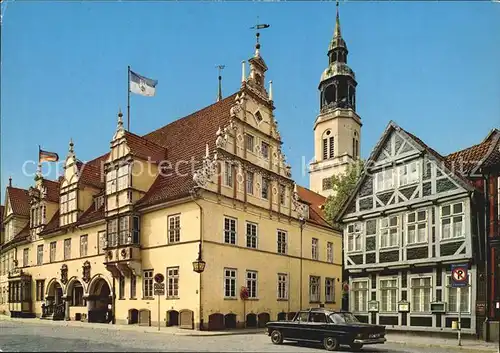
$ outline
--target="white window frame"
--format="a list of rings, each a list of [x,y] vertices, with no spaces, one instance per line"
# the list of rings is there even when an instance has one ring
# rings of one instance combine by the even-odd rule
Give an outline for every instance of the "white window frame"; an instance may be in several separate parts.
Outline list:
[[[147,270],[143,270],[142,286],[143,294],[143,298],[153,298],[153,293],[154,295],[153,288],[153,281],[154,271],[153,269],[149,269]]]
[[[420,182],[420,161],[412,161],[412,162],[399,166],[398,167],[398,186],[401,187],[414,184]]]
[[[223,177],[224,182],[223,184],[228,187],[233,187],[233,166],[230,162],[226,161],[224,161],[224,179]]]
[[[88,255],[88,235],[86,234],[80,236],[80,257],[84,257]]]
[[[368,312],[369,286],[369,282],[366,278],[362,280],[355,280],[351,282],[350,289],[350,298],[353,298],[350,301],[351,311],[357,313],[364,313]],[[359,292],[363,294],[358,300],[356,304],[356,292]],[[364,284],[367,286],[356,288],[356,284]],[[355,310],[358,308],[363,310]]]
[[[245,147],[247,151],[254,152],[255,144],[255,137],[252,135],[248,133],[246,133],[245,136]]]
[[[223,243],[227,244],[236,245],[237,245],[238,241],[237,237],[238,223],[236,218],[225,216],[223,222]],[[226,219],[229,223],[229,228],[226,228]],[[232,236],[234,233],[234,243],[232,240]],[[233,231],[232,227],[234,221],[234,229]]]
[[[277,276],[277,299],[280,300],[288,300],[288,293],[289,287],[288,274],[284,273],[278,273]]]
[[[309,278],[309,302],[312,303],[317,303],[321,301],[321,278],[320,276],[316,276],[310,275]],[[315,292],[317,293],[313,294],[313,289],[316,288]]]
[[[400,229],[400,215],[391,215],[381,219],[380,224],[380,234],[379,243],[381,249],[399,247]],[[396,230],[395,242],[392,241],[391,230]],[[391,220],[396,218],[396,225],[391,225]],[[386,236],[385,242],[383,241]]]
[[[116,183],[117,187],[117,191],[120,191],[126,189],[130,186],[130,164],[126,164],[121,166],[117,169],[117,178]]]
[[[247,270],[246,273],[245,277],[246,281],[246,285],[248,292],[248,298],[251,299],[258,299],[258,272],[253,270]]]
[[[246,247],[248,248],[257,249],[258,247],[258,225],[257,223],[249,222],[247,221],[245,226],[246,232]],[[256,244],[251,244],[254,242]]]
[[[263,176],[262,178],[261,193],[261,198],[265,200],[269,200],[269,195],[270,183],[271,183],[269,179]]]
[[[37,265],[43,265],[44,246],[45,245],[41,244],[37,246]]]
[[[247,171],[246,174],[246,193],[249,195],[253,195],[254,193],[254,189],[255,175],[253,172]]]
[[[450,300],[450,293],[455,290],[457,299],[458,299],[458,288],[451,288],[451,274],[446,274],[445,277],[446,288],[446,292],[447,312],[450,313],[458,313],[458,300],[457,300],[456,304],[452,307]],[[460,288],[462,296],[466,290],[468,299],[467,302],[467,309],[461,311],[461,313],[468,314],[472,313],[471,312],[472,287],[470,284],[469,286]],[[472,277],[470,271],[468,274],[468,284],[472,283],[471,281]],[[463,307],[463,302],[461,299],[460,303],[460,307]]]
[[[280,254],[287,254],[288,252],[288,232],[284,230],[278,228],[277,233],[277,253]]]
[[[237,277],[237,269],[233,268],[224,268],[223,279],[223,292],[224,298],[233,299],[237,298],[236,297]],[[228,280],[229,282],[229,289],[228,286]],[[227,295],[227,292],[229,292],[229,295]]]
[[[380,297],[380,312],[391,313],[398,312],[399,282],[398,277],[380,277],[379,280],[379,289],[378,289]],[[391,286],[383,286],[383,282],[395,281],[395,284]],[[383,295],[384,297],[384,292],[387,292],[387,306],[384,306]],[[391,292],[396,294],[393,299]]]
[[[173,267],[167,267],[166,274],[167,272],[167,289],[166,294],[167,298],[179,298],[179,288],[180,270],[179,266],[175,266]]]
[[[312,238],[311,241],[311,258],[314,260],[319,260],[319,239],[317,238]]]
[[[428,215],[429,213],[427,209],[420,209],[406,213],[406,220],[405,224],[406,232],[406,243],[409,245],[423,244],[428,242]],[[415,238],[413,239],[410,238],[410,228],[414,228],[415,234]],[[420,239],[419,231],[423,225],[424,232],[424,238]],[[424,213],[424,219],[419,221],[419,217],[422,212]],[[414,214],[414,220],[410,222],[410,216]]]
[[[388,190],[394,189],[395,183],[395,176],[394,169],[393,168],[389,169],[383,170],[375,174],[374,181],[374,189],[376,192],[380,192]]]
[[[441,241],[446,241],[458,239],[465,238],[466,231],[465,210],[466,203],[462,201],[457,202],[453,202],[441,205],[439,210],[440,216],[440,237]],[[455,222],[456,217],[462,217],[461,223],[462,223],[461,229],[461,233],[457,236],[455,236],[454,228]],[[443,221],[450,219],[449,228],[450,226],[449,232],[450,236],[445,238],[445,234],[443,225]],[[459,204],[461,204],[461,212],[457,213],[454,213],[454,207]],[[450,211],[449,215],[443,215],[443,208],[449,207]]]
[[[363,248],[362,225],[359,221],[351,224],[347,225],[347,235],[346,239],[347,241],[346,248],[348,253],[361,252]]]
[[[325,280],[325,303],[335,303],[335,278],[331,277],[326,277]],[[328,289],[330,289],[330,295],[328,295]]]
[[[433,298],[433,276],[409,276],[410,296],[410,300],[411,304],[410,307],[412,313],[430,313],[430,304]],[[413,280],[417,280],[421,280],[426,279],[430,279],[430,283],[429,287],[424,287],[420,286],[416,287],[413,286]],[[413,299],[415,294],[413,293],[415,289],[421,290],[420,297],[420,305],[419,309]],[[422,289],[429,289],[429,297],[428,310],[426,310],[424,301],[425,295]]]
[[[167,217],[168,231],[168,242],[169,244],[176,243],[180,242],[181,236],[181,231],[180,214],[176,214],[174,215],[170,215]]]
[[[64,245],[63,254],[63,258],[64,260],[68,260],[71,259],[71,238],[66,238],[63,243]],[[68,245],[69,243],[69,247]]]
[[[29,266],[29,248],[24,248],[23,251],[23,265],[21,266],[25,267]]]
[[[326,253],[326,258],[327,262],[332,263],[334,262],[334,255],[333,246],[333,242],[327,242]]]
[[[50,243],[49,248],[49,263],[52,263],[56,261],[57,255],[57,241],[54,241]]]

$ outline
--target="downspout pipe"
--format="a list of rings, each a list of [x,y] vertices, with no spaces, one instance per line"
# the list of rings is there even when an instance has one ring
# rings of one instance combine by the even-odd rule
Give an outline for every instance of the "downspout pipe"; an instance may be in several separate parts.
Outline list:
[[[489,200],[488,193],[489,175],[483,175],[483,194],[485,199],[484,206],[484,233],[485,261],[484,259],[485,267],[485,281],[486,305],[485,309],[486,313],[485,323],[485,341],[489,342],[490,338],[490,329],[489,325],[490,309],[490,300],[488,300],[490,296],[490,277],[491,277],[488,260],[491,253],[489,245],[489,225],[488,218]],[[492,303],[494,299],[492,295],[491,301]]]
[[[203,208],[197,200],[200,196],[199,195],[199,188],[193,188],[190,192],[193,201],[198,207],[200,211],[200,234],[199,255],[202,259],[203,244],[204,236],[203,238],[204,232],[203,222],[204,220],[204,215]],[[203,313],[203,300],[202,296],[203,290],[203,273],[200,273],[199,276],[199,329],[200,331],[204,330]]]

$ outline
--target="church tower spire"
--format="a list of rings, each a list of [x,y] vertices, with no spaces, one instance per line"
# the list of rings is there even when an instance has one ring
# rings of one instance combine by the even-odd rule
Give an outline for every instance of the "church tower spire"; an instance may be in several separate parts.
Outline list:
[[[315,157],[310,165],[310,188],[314,191],[326,196],[332,195],[331,179],[332,175],[342,175],[350,163],[359,158],[359,150],[361,125],[361,120],[356,111],[356,91],[357,83],[354,71],[347,65],[348,53],[347,45],[342,35],[340,22],[339,5],[337,0],[335,25],[333,35],[328,48],[328,66],[322,73],[319,85],[320,96],[319,113],[314,124]]]

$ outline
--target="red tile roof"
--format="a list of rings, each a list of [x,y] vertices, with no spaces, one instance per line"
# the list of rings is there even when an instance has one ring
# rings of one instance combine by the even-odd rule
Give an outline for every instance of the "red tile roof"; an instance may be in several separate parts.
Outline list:
[[[59,229],[59,224],[60,219],[59,215],[59,210],[57,210],[51,219],[45,226],[43,230],[43,231],[40,232],[40,235],[42,235],[50,233]]]
[[[60,194],[59,189],[60,186],[59,182],[54,181],[46,179],[42,179],[42,184],[47,190],[46,199],[51,202],[59,203],[59,198]]]
[[[300,199],[301,200],[309,204],[309,220],[321,226],[332,227],[327,221],[323,210],[323,206],[326,201],[325,197],[306,188],[301,186],[297,185],[297,192]]]
[[[79,184],[83,185],[87,185],[95,188],[100,189],[104,188],[104,163],[108,157],[109,153],[107,153],[95,159],[85,163],[80,162],[78,169],[80,173]]]
[[[7,191],[10,204],[14,215],[21,216],[25,216],[29,217],[30,213],[30,206],[28,190],[12,187],[7,187]]]
[[[488,167],[500,164],[500,141],[499,143],[500,136],[500,132],[498,129],[494,129],[483,142],[480,143],[459,151],[450,154],[445,157],[447,162],[451,164],[456,171],[464,175],[468,175],[473,172],[479,167]]]
[[[144,160],[148,160],[154,163],[157,163],[165,160],[166,154],[166,149],[159,145],[154,142],[132,133],[128,131],[125,131],[125,138],[128,146],[132,155]]]
[[[96,202],[94,198],[94,202],[91,205],[86,211],[82,213],[77,222],[78,225],[86,224],[89,223],[104,219],[104,214],[105,216],[104,209],[104,202],[96,211]]]
[[[236,93],[220,101],[204,108],[192,114],[171,123],[142,137],[165,148],[167,152],[166,159],[173,169],[159,175],[143,198],[137,204],[142,206],[152,205],[187,195],[194,185],[193,178],[193,170],[191,170],[191,163],[176,164],[180,161],[189,161],[193,158],[198,164],[206,152],[206,144],[208,143],[210,151],[215,151],[216,131],[228,124],[230,117],[230,108],[234,104]]]

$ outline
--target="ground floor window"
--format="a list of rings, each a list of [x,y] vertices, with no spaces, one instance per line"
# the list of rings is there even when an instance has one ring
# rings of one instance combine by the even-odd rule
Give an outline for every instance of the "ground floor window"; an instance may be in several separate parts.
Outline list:
[[[81,284],[80,283],[76,283],[74,286],[73,290],[72,303],[73,306],[85,306],[83,298],[83,288]]]
[[[352,294],[352,311],[357,312],[366,312],[368,305],[368,281],[367,280],[363,281],[357,281],[353,282],[351,290]]]
[[[398,282],[396,278],[392,278],[390,279],[381,279],[380,284],[381,304],[380,311],[385,312],[397,312],[397,298],[398,288],[397,284]]]
[[[316,276],[310,276],[309,289],[310,302],[319,302],[320,300],[320,277]]]
[[[44,300],[44,280],[36,280],[36,301],[40,301]]]
[[[431,277],[421,277],[419,278],[412,278],[411,281],[412,301],[410,306],[412,312],[429,312],[430,310],[431,295],[432,287]]]
[[[447,312],[458,312],[458,295],[459,289],[451,287],[451,278],[448,274],[446,284],[447,282],[447,299],[448,307]],[[461,288],[460,299],[460,311],[466,313],[470,312],[471,292],[471,286]],[[471,283],[471,277],[469,274],[469,283]]]

